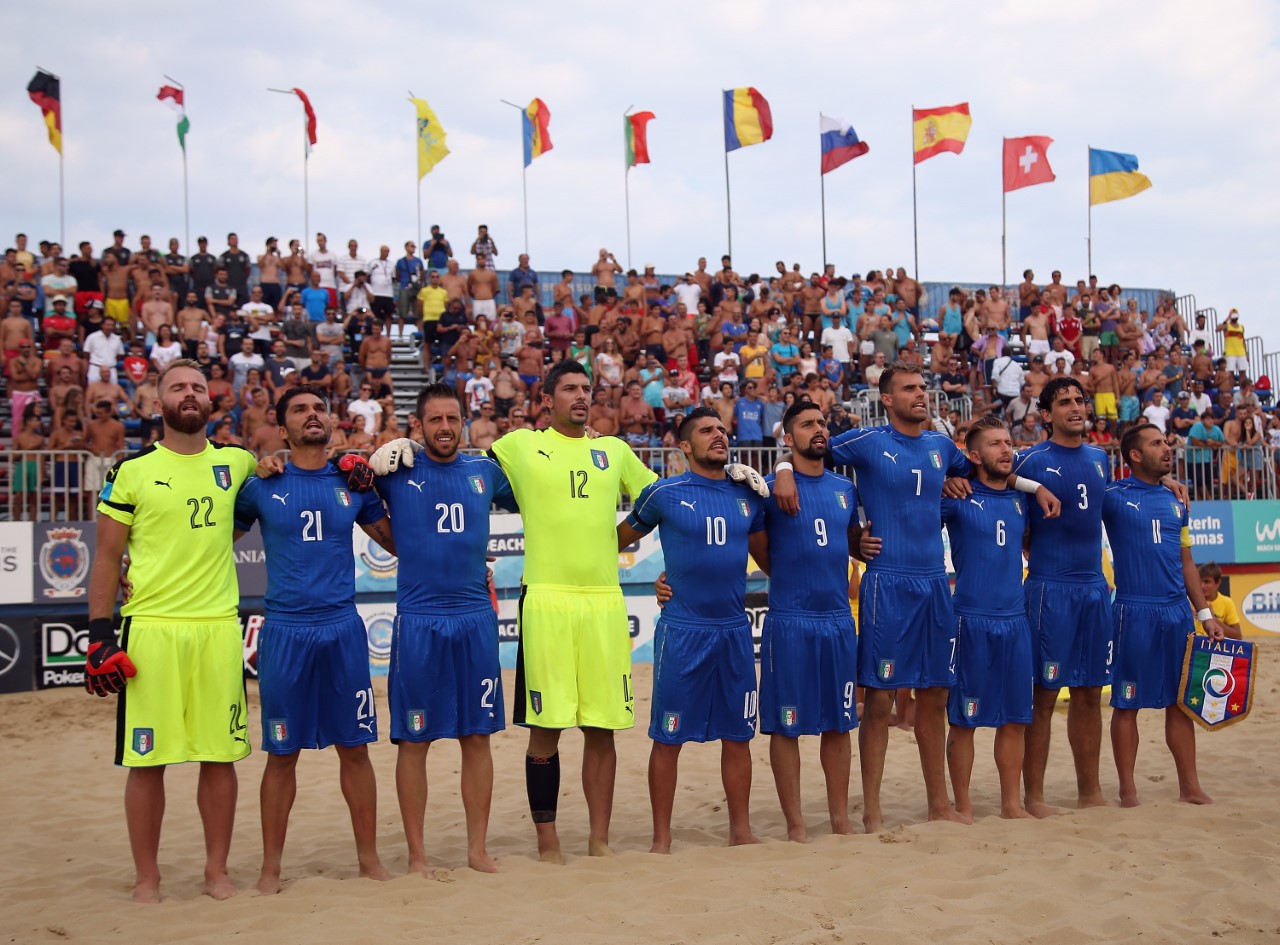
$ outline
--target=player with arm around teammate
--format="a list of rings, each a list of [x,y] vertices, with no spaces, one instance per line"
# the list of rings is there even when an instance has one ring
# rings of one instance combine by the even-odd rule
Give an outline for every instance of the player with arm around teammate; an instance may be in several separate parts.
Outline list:
[[[257,666],[261,704],[262,746],[268,755],[260,790],[264,859],[256,888],[265,896],[280,892],[282,856],[291,808],[296,794],[296,770],[301,750],[334,746],[339,759],[341,787],[350,812],[361,877],[382,880],[390,879],[376,852],[376,781],[366,746],[378,738],[364,622],[355,610],[354,566],[351,533],[356,525],[394,554],[390,523],[376,494],[352,491],[346,473],[328,460],[326,452],[334,424],[325,394],[306,384],[286,391],[275,406],[276,420],[291,452],[287,466],[269,479],[251,478],[237,496],[235,510],[237,536],[260,524],[268,576],[265,620],[259,637]]]
[[[414,413],[426,446],[415,461],[377,479],[377,489],[390,511],[392,532],[398,537],[397,610],[389,677],[392,740],[398,745],[396,783],[409,853],[409,869],[430,876],[423,836],[428,791],[426,758],[432,742],[445,737],[458,740],[461,754],[461,792],[468,834],[468,865],[478,871],[495,872],[498,866],[485,847],[494,778],[489,736],[505,727],[497,619],[488,591],[486,558],[490,529],[490,506],[495,503],[511,512],[518,509],[502,468],[490,458],[461,455],[463,415],[461,401],[454,387],[435,383],[420,391]]]
[[[762,498],[735,487],[725,475],[730,436],[716,411],[700,407],[690,412],[679,427],[679,447],[689,460],[690,471],[649,485],[641,493],[626,520],[617,526],[618,548],[623,548],[659,527],[668,579],[674,593],[659,619],[654,638],[655,665],[650,737],[653,741],[648,772],[653,821],[652,853],[669,853],[680,750],[685,743],[721,740],[721,768],[730,820],[729,841],[733,845],[757,842],[749,823],[751,764],[749,743],[756,730],[757,694],[751,626],[744,610],[748,535],[763,528]]]
[[[1165,738],[1177,771],[1180,801],[1195,804],[1213,803],[1200,786],[1196,764],[1194,722],[1176,706],[1187,638],[1195,632],[1194,616],[1213,640],[1223,640],[1227,632],[1208,607],[1191,553],[1188,510],[1160,482],[1172,470],[1172,450],[1162,432],[1151,423],[1133,425],[1122,437],[1121,452],[1133,475],[1108,486],[1103,503],[1103,519],[1115,558],[1115,663],[1113,669],[1111,739],[1119,781],[1121,806],[1134,807],[1140,803],[1134,776],[1139,740],[1137,714],[1143,708],[1165,709]]]
[[[239,597],[233,554],[233,505],[237,492],[253,471],[255,459],[246,449],[209,443],[204,428],[212,409],[205,377],[194,362],[179,358],[166,367],[157,383],[156,411],[162,415],[162,441],[118,462],[108,473],[98,503],[97,546],[89,582],[89,642],[85,681],[89,691],[101,696],[118,692],[115,762],[129,769],[125,792],[126,823],[136,871],[133,899],[150,904],[160,900],[159,844],[165,805],[164,775],[168,765],[189,761],[200,762],[197,796],[205,840],[204,892],[217,900],[236,893],[226,869],[238,792],[234,763],[248,754],[242,635],[237,612]],[[117,643],[112,618],[125,550],[130,554],[133,594],[122,608],[123,622]]]
[[[799,735],[819,735],[831,830],[837,834],[853,834],[848,812],[851,747],[850,731],[857,727],[857,637],[849,605],[849,549],[857,547],[859,494],[850,480],[823,467],[829,444],[827,422],[817,404],[798,400],[783,415],[784,440],[792,452],[796,486],[802,498],[801,510],[795,517],[780,510],[773,498],[765,500],[765,530],[752,533],[748,542],[753,560],[770,576],[769,605],[762,632],[760,667],[760,730],[770,736],[770,761],[789,839],[806,843],[808,836],[801,809]]]

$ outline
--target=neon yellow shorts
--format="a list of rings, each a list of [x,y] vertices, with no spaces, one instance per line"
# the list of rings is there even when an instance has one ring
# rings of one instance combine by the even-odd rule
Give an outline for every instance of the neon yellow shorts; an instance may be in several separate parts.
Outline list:
[[[1099,392],[1094,395],[1094,403],[1095,417],[1117,420],[1119,416],[1115,394],[1110,392]]]
[[[519,725],[552,729],[587,727],[615,730],[631,728],[634,723],[634,698],[631,675],[631,642],[625,602],[619,587],[589,588],[554,585],[534,585],[523,589],[519,610],[520,635],[512,721]]]
[[[104,314],[118,323],[122,325],[128,325],[130,321],[130,303],[128,299],[106,299],[104,305]]]
[[[191,761],[236,762],[250,753],[243,668],[243,637],[238,621],[207,623],[179,623],[127,620],[121,632],[121,644],[138,670],[119,696],[115,763],[128,767],[151,767]]]

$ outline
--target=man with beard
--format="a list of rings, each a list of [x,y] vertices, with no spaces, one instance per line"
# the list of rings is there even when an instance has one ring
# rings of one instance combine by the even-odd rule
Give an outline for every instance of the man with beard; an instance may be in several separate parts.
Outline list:
[[[396,624],[393,640],[388,691],[391,711],[391,737],[398,747],[396,782],[409,852],[409,870],[431,876],[424,844],[424,822],[428,794],[427,757],[433,740],[457,739],[461,752],[461,790],[468,835],[468,864],[478,871],[493,872],[498,868],[485,849],[493,782],[490,735],[505,728],[497,619],[488,591],[486,556],[490,531],[490,507],[493,502],[510,511],[519,511],[502,468],[492,458],[461,455],[463,412],[455,389],[435,383],[419,392],[415,414],[426,444],[415,463],[405,464],[377,481],[377,489],[390,510],[392,533],[400,538]]]
[[[1108,485],[1102,503],[1102,516],[1115,556],[1115,660],[1111,698],[1111,739],[1118,776],[1121,806],[1134,807],[1140,803],[1134,775],[1139,741],[1138,710],[1156,707],[1165,711],[1165,738],[1176,767],[1180,801],[1193,804],[1213,803],[1199,784],[1195,752],[1195,729],[1192,719],[1179,709],[1178,694],[1188,636],[1196,632],[1189,599],[1209,638],[1222,641],[1228,629],[1214,617],[1206,601],[1192,556],[1188,508],[1172,498],[1163,483],[1172,471],[1172,450],[1161,430],[1146,422],[1127,430],[1121,441],[1121,454],[1132,470],[1132,477]]]
[[[654,640],[655,657],[648,776],[653,823],[652,853],[669,853],[680,750],[686,742],[721,741],[721,770],[729,817],[730,845],[758,843],[750,828],[749,805],[752,767],[749,743],[756,731],[757,696],[751,625],[744,608],[749,535],[764,528],[763,499],[735,487],[724,471],[729,455],[729,433],[718,414],[709,407],[693,409],[678,427],[679,444],[691,471],[646,486],[626,520],[617,526],[618,549],[622,549],[659,527],[672,596],[657,623]]]
[[[301,749],[336,748],[343,793],[350,811],[361,877],[381,880],[391,878],[376,853],[376,782],[366,746],[378,738],[365,626],[355,607],[354,566],[351,533],[355,525],[395,555],[389,520],[376,493],[351,491],[345,473],[326,458],[333,427],[328,402],[321,389],[304,385],[286,390],[275,406],[275,420],[290,449],[289,462],[278,476],[248,479],[235,501],[236,537],[260,523],[268,576],[265,619],[259,638],[257,664],[261,702],[262,747],[268,754],[260,790],[264,858],[256,889],[265,896],[281,891],[281,863],[289,816],[297,790],[296,771]]]
[[[948,475],[968,476],[973,467],[948,437],[930,429],[927,391],[922,374],[890,365],[880,377],[880,398],[889,418],[889,425],[853,430],[830,443],[832,461],[854,467],[867,520],[865,531],[884,539],[883,552],[872,558],[860,586],[859,684],[867,688],[859,739],[864,797],[864,827],[874,833],[883,828],[880,798],[894,689],[915,688],[917,703],[915,727],[930,820],[972,821],[952,807],[946,788],[945,729],[949,690],[954,684],[955,622],[940,529],[922,524],[940,522],[943,484]],[[800,508],[788,455],[776,468],[775,495],[782,510],[793,514]],[[1037,482],[1013,482],[1018,491],[1039,491],[1038,500],[1054,515],[1057,500]]]
[[[164,774],[169,764],[200,761],[198,796],[206,847],[204,892],[216,899],[227,899],[236,892],[225,867],[233,829],[237,784],[233,763],[249,754],[238,587],[232,550],[234,496],[254,470],[254,456],[243,448],[211,444],[204,429],[212,409],[205,377],[193,361],[178,358],[159,376],[156,406],[163,419],[163,440],[117,463],[109,472],[98,503],[97,540],[89,587],[89,640],[85,679],[88,691],[103,696],[119,692],[115,762],[130,769],[125,791],[126,820],[136,871],[133,900],[150,903],[160,900],[160,874],[157,860],[165,800]],[[132,596],[121,610],[124,618],[117,643],[112,618],[125,548],[131,556]]]

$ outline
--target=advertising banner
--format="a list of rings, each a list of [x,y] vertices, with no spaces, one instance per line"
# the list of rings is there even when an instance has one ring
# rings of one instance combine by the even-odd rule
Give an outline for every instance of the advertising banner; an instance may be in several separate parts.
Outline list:
[[[35,561],[35,587],[33,600],[39,604],[79,604],[87,607],[87,588],[91,557],[96,538],[96,525],[92,522],[68,522],[64,523],[37,523],[34,527]]]
[[[1235,563],[1272,563],[1280,561],[1280,502],[1272,499],[1232,502],[1234,515]]]
[[[0,604],[28,603],[32,600],[34,575],[33,560],[33,525],[28,522],[0,522]]]
[[[1230,595],[1240,615],[1242,632],[1246,637],[1267,636],[1280,633],[1280,571],[1261,574],[1237,574],[1230,577]]]
[[[0,620],[0,694],[31,691],[33,682],[33,643],[30,620],[26,618]]]

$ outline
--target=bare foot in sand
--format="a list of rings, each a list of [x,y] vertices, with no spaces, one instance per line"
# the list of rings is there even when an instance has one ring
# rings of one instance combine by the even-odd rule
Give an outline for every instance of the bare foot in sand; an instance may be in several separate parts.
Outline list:
[[[595,857],[611,857],[615,855],[613,851],[607,842],[593,839],[589,839],[588,850],[588,855]]]
[[[792,828],[788,828],[787,835],[789,841],[800,843],[809,843],[810,841],[805,824],[801,824]]]
[[[384,867],[380,860],[376,859],[367,865],[361,864],[359,870],[360,877],[377,881],[388,881],[393,878],[389,871]]]
[[[1123,808],[1134,808],[1140,805],[1138,794],[1136,791],[1130,793],[1121,793],[1120,798],[1120,806]]]
[[[1010,807],[1006,807],[1002,806],[1000,814],[1001,818],[1006,819],[1034,819],[1036,817],[1018,803]]]
[[[1062,809],[1047,804],[1042,802],[1028,802],[1024,808],[1033,818],[1042,819],[1052,816],[1056,816],[1065,813]]]
[[[649,852],[654,854],[669,855],[671,850],[670,841],[662,842],[654,840],[651,845]]]
[[[1084,809],[1094,807],[1106,807],[1113,806],[1109,800],[1099,791],[1098,793],[1081,795],[1078,798],[1077,805],[1078,809]]]
[[[407,870],[408,873],[417,873],[427,879],[435,879],[434,871],[430,868],[425,860],[414,860],[410,859]]]
[[[1180,792],[1179,799],[1180,802],[1196,805],[1205,805],[1214,804],[1213,799],[1199,788],[1192,790],[1187,790]]]
[[[224,901],[236,896],[236,889],[225,870],[214,873],[206,871],[204,887],[204,894],[218,901]]]
[[[864,831],[868,834],[874,834],[883,830],[883,819],[879,816],[864,816],[863,821]]]
[[[540,850],[539,854],[539,858],[541,862],[557,865],[564,865],[564,860],[560,850],[556,848],[557,849]]]
[[[264,872],[260,874],[255,887],[260,894],[265,896],[278,894],[282,888],[280,877],[278,873],[274,874]]]
[[[469,852],[468,857],[468,864],[470,868],[478,872],[491,873],[497,873],[499,870],[496,860],[490,856],[483,850],[476,852]]]
[[[736,834],[731,833],[729,843],[730,846],[757,844],[763,842],[753,834],[749,832],[742,834]]]
[[[837,822],[832,822],[831,826],[833,834],[847,836],[856,835],[857,831],[854,825],[848,819]]]
[[[968,825],[973,825],[973,818],[971,814],[966,814],[956,810],[952,805],[948,804],[945,808],[929,812],[928,821],[938,821],[953,822]]]
[[[161,901],[160,891],[158,882],[137,882],[133,888],[132,897],[133,902],[141,904],[155,904]]]

